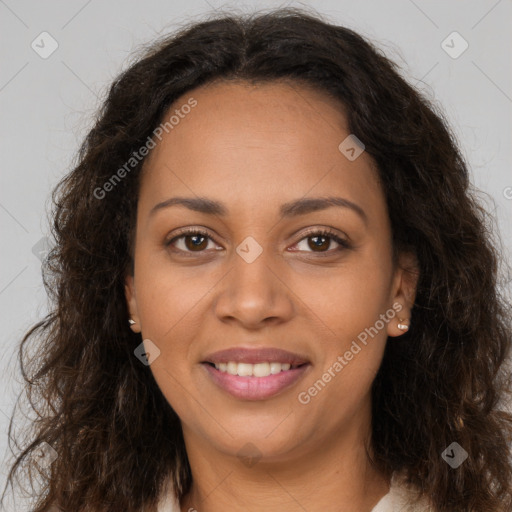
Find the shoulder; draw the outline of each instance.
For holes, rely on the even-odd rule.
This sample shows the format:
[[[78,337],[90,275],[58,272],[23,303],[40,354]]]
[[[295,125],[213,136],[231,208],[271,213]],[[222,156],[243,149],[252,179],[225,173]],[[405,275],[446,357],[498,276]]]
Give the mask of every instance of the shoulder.
[[[372,510],[372,512],[433,512],[434,510],[431,504],[427,498],[420,495],[412,486],[408,485],[404,478],[398,475],[393,475],[391,482],[389,493],[382,497],[375,507]]]

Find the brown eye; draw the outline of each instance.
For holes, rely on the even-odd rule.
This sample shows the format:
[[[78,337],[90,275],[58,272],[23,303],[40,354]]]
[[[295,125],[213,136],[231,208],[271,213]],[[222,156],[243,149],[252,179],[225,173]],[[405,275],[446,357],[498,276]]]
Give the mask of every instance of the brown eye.
[[[194,235],[188,235],[183,237],[185,242],[185,246],[189,249],[193,251],[197,249],[200,250],[205,249],[208,244],[208,240],[205,236],[198,234]]]
[[[208,242],[212,240],[205,231],[197,230],[184,231],[184,232],[165,243],[166,246],[173,246],[177,251],[188,252],[202,252],[208,247]],[[176,242],[183,242],[181,247],[175,247]]]
[[[327,230],[308,232],[307,236],[303,237],[297,246],[307,239],[307,247],[311,250],[299,249],[298,252],[307,252],[316,253],[319,255],[330,255],[344,249],[350,248],[349,242],[341,238],[334,232]],[[168,247],[172,247],[174,251],[186,254],[206,252],[209,241],[215,242],[206,231],[196,229],[182,232],[164,244]],[[329,251],[329,249],[333,241],[340,246]]]
[[[330,245],[331,239],[328,237],[321,235],[322,236],[307,237],[308,241],[312,240],[314,242],[310,243],[308,242],[308,246],[314,250],[319,249],[328,249]]]
[[[311,251],[304,251],[306,252],[327,253],[331,253],[339,251],[343,249],[349,248],[349,243],[345,240],[341,238],[334,232],[327,230],[308,233],[297,245],[299,245],[303,240],[307,240],[307,247],[311,249]],[[334,240],[340,247],[330,250],[328,249]]]

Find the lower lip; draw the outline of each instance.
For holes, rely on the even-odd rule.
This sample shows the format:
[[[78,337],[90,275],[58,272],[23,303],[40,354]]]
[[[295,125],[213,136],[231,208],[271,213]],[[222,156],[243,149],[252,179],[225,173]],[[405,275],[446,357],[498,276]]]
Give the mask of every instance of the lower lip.
[[[237,398],[249,400],[263,400],[274,396],[280,393],[294,384],[304,375],[305,371],[309,368],[310,364],[305,364],[297,368],[291,369],[264,377],[245,376],[238,376],[232,375],[226,372],[222,372],[209,364],[203,363],[202,365],[210,375],[214,383],[233,396]]]

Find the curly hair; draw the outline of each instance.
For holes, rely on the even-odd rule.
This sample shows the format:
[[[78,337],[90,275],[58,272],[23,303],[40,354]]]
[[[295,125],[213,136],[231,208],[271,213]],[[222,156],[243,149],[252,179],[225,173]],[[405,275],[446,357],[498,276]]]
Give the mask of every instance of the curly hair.
[[[27,332],[19,347],[19,359],[29,402],[36,415],[30,426],[30,439],[18,453],[7,477],[10,484],[20,472],[41,482],[33,512],[46,512],[56,503],[64,511],[82,512],[154,510],[165,481],[170,478],[179,499],[190,490],[191,476],[179,418],[167,402],[148,368],[133,356],[141,336],[127,329],[128,313],[124,289],[125,276],[133,271],[133,243],[142,157],[102,200],[98,192],[151,136],[177,98],[202,85],[219,81],[240,80],[257,84],[284,80],[317,89],[344,105],[351,133],[356,133],[375,162],[391,220],[393,251],[414,251],[420,269],[410,331],[388,344],[372,389],[372,444],[374,461],[385,475],[403,471],[410,483],[431,500],[436,512],[512,511],[512,464],[510,456],[512,417],[506,407],[510,384],[506,363],[512,336],[510,305],[498,287],[501,258],[489,215],[478,201],[465,162],[441,109],[400,76],[399,68],[378,47],[355,32],[302,9],[288,8],[245,15],[223,14],[189,24],[149,45],[112,83],[94,125],[81,145],[74,167],[54,189],[51,230],[55,243],[43,265],[43,281],[53,307],[46,317]],[[440,455],[453,442],[459,443],[470,455],[462,465],[453,470]],[[48,444],[59,456],[46,470],[37,465],[34,454]],[[16,407],[8,430],[11,443]],[[28,356],[28,341],[35,343]]]

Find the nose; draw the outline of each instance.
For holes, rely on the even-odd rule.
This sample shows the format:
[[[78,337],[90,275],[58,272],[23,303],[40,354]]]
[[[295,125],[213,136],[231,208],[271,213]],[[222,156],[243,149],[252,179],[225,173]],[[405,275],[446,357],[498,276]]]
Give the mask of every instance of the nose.
[[[232,266],[223,280],[223,285],[218,288],[219,292],[214,306],[216,316],[222,321],[238,322],[246,329],[258,329],[272,323],[277,324],[288,321],[292,318],[295,310],[292,298],[293,294],[286,282],[286,273],[282,271],[276,263],[271,261],[270,251],[263,250],[255,259],[244,257],[244,253],[234,254]]]

